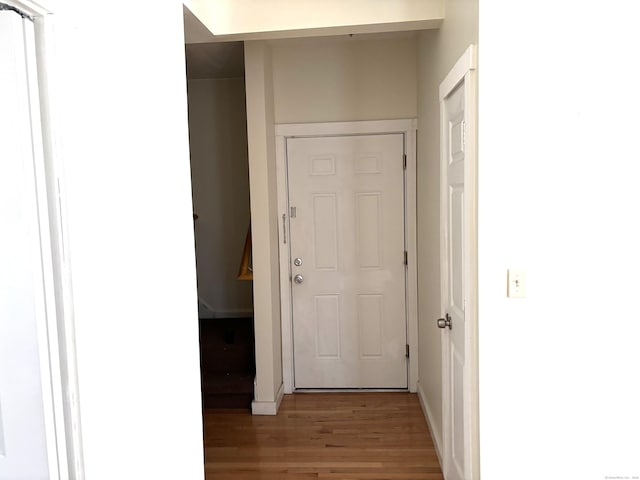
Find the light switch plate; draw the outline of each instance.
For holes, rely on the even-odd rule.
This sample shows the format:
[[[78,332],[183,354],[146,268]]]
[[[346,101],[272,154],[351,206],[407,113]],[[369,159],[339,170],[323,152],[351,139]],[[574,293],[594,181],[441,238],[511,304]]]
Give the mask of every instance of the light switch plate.
[[[524,269],[509,269],[508,272],[507,295],[510,298],[526,298],[526,277]]]

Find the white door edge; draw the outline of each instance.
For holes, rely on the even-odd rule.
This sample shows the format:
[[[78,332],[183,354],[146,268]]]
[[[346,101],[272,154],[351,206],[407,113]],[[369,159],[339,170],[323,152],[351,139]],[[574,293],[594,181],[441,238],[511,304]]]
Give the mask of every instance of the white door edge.
[[[4,3],[32,17],[40,17],[52,13],[52,9],[57,0],[41,0],[37,1],[31,0],[3,0]]]
[[[36,193],[38,200],[40,247],[43,269],[42,283],[45,290],[44,314],[38,321],[40,355],[42,360],[42,382],[47,411],[47,443],[51,478],[84,479],[84,474],[80,414],[72,307],[72,286],[69,271],[69,246],[63,232],[66,227],[65,218],[64,175],[58,135],[57,115],[58,105],[56,82],[58,78],[55,59],[55,11],[59,2],[55,0],[2,0],[6,4],[33,18],[37,67],[38,73],[37,84],[29,85],[32,93],[38,93],[40,104],[33,116],[34,126],[39,143],[37,157],[34,167]]]
[[[475,480],[480,478],[478,368],[478,310],[477,221],[478,217],[477,202],[477,47],[471,44],[459,59],[440,85],[439,91],[441,124],[440,128],[441,142],[440,155],[441,187],[446,179],[445,168],[447,160],[445,151],[442,147],[444,127],[443,102],[456,88],[461,82],[465,81],[465,166],[464,181],[465,185],[464,230],[466,234],[464,241],[464,253],[467,260],[464,274],[465,290],[465,316],[468,326],[465,349],[468,354],[468,376],[465,380],[467,391],[465,398],[469,418],[463,428],[467,432],[465,450],[469,460],[467,472],[469,479]],[[443,423],[446,419],[451,402],[448,389],[445,387],[446,369],[449,353],[449,343],[443,330],[441,334],[443,392]],[[441,188],[441,217],[440,221],[441,241],[441,278],[446,278],[446,263],[447,259],[444,222],[445,191]],[[444,452],[440,452],[440,457],[445,460],[448,454],[447,427],[442,425]],[[442,281],[441,290],[441,317],[446,314],[446,285]],[[446,480],[449,472],[443,471]],[[446,459],[442,466],[446,470]]]
[[[292,306],[290,275],[289,225],[288,198],[286,164],[286,139],[294,137],[315,137],[345,135],[403,133],[408,164],[405,173],[405,239],[408,256],[408,264],[406,272],[407,341],[410,351],[408,366],[408,390],[416,393],[418,374],[417,278],[416,171],[416,141],[417,119],[399,119],[392,120],[316,123],[282,124],[275,125],[276,141],[276,172],[277,178],[279,250],[282,351],[283,380],[285,393],[293,393],[295,389],[293,359]]]
[[[439,89],[439,99],[441,101],[452,93],[459,82],[462,81],[469,71],[475,71],[477,68],[477,47],[474,45],[470,45],[456,62],[453,67],[441,83]]]

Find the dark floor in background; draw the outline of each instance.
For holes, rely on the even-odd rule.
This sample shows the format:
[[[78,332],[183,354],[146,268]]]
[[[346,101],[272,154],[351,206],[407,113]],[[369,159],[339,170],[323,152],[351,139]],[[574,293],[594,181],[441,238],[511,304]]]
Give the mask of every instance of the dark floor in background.
[[[200,319],[200,343],[202,398],[204,409],[250,409],[254,394],[255,360],[255,342],[252,318],[232,318],[228,319]]]

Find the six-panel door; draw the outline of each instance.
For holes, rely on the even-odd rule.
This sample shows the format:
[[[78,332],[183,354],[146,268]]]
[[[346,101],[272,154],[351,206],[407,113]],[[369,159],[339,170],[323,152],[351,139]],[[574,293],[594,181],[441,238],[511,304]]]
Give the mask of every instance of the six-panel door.
[[[301,275],[292,284],[295,388],[407,388],[404,241],[404,180],[403,169],[404,135],[398,134],[332,137],[288,138],[287,143],[289,202],[295,209],[295,217],[290,219],[292,276]]]
[[[451,317],[451,329],[444,331],[446,346],[445,350],[447,358],[443,366],[444,387],[447,391],[447,403],[444,418],[445,464],[444,470],[448,480],[464,480],[468,478],[468,444],[470,440],[467,428],[468,421],[465,417],[467,413],[468,394],[465,390],[467,383],[467,354],[466,350],[467,328],[465,312],[465,230],[465,84],[461,83],[444,101],[444,140],[443,144],[446,162],[442,188],[446,193],[443,208],[445,212],[444,219],[446,267],[444,277],[444,303],[446,311]]]

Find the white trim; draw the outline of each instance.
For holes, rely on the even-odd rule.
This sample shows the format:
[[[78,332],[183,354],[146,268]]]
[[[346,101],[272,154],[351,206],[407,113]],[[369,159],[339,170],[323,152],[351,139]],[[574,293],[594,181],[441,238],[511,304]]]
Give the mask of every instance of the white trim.
[[[340,122],[311,123],[279,124],[275,125],[275,132],[277,137],[298,137],[340,135],[374,134],[377,133],[406,133],[407,131],[417,129],[417,119],[398,119],[394,120],[385,120]]]
[[[42,16],[52,13],[51,8],[55,2],[52,0],[45,0],[44,2],[40,2],[29,0],[3,0],[2,3],[4,3],[15,8],[21,12],[33,17]]]
[[[66,453],[63,417],[61,379],[58,344],[56,329],[55,278],[49,220],[49,213],[46,178],[44,141],[43,137],[36,54],[35,27],[32,22],[23,22],[24,28],[30,30],[24,36],[28,77],[28,90],[31,124],[31,139],[33,143],[33,158],[32,171],[38,221],[37,231],[39,251],[37,260],[42,270],[42,276],[37,279],[36,291],[41,289],[43,294],[42,303],[38,301],[35,309],[38,339],[41,379],[49,472],[52,478],[64,478],[67,474]]]
[[[57,112],[61,109],[56,101],[57,82],[61,77],[57,72],[55,57],[55,16],[49,13],[35,16],[34,21],[36,32],[36,46],[38,54],[39,83],[43,123],[43,132],[45,151],[45,164],[51,235],[51,244],[56,287],[55,296],[57,315],[50,321],[50,336],[57,335],[57,341],[60,378],[54,378],[54,384],[59,383],[63,397],[58,400],[58,408],[63,424],[59,430],[61,436],[59,442],[65,440],[65,446],[60,446],[58,452],[60,464],[65,463],[69,478],[79,480],[84,478],[83,448],[75,340],[72,281],[70,271],[71,254],[67,236],[63,232],[68,230],[66,222],[66,202],[63,159],[58,134]],[[34,9],[35,2],[30,2]]]
[[[477,172],[478,168],[477,147],[477,74],[475,69],[470,69],[465,76],[465,96],[468,108],[465,109],[466,144],[468,158],[473,161],[465,162],[465,183],[466,211],[467,215],[466,222],[468,237],[465,254],[467,260],[466,265],[467,269],[465,285],[466,295],[466,309],[465,313],[468,324],[467,351],[470,361],[468,371],[469,376],[468,381],[469,388],[468,397],[470,417],[468,423],[469,431],[470,471],[472,479],[480,479],[479,422],[479,383],[478,360],[478,237]]]
[[[462,55],[456,62],[454,66],[441,83],[439,89],[439,100],[441,101],[449,95],[454,89],[465,77],[468,71],[476,70],[477,66],[477,51],[476,46],[472,44],[465,51]]]
[[[441,187],[446,181],[446,165],[448,160],[445,155],[442,146],[446,140],[445,135],[444,101],[461,82],[465,81],[465,168],[464,172],[465,192],[464,219],[464,251],[466,266],[464,274],[465,290],[465,318],[467,325],[465,348],[467,353],[464,384],[469,388],[465,393],[465,411],[468,416],[463,427],[467,430],[465,437],[465,456],[469,459],[465,467],[470,479],[478,479],[480,474],[479,466],[480,456],[479,450],[478,337],[477,226],[477,104],[476,45],[470,45],[440,85],[440,155]],[[446,459],[450,455],[449,448],[447,420],[450,416],[450,406],[451,402],[447,388],[449,371],[446,367],[449,355],[448,333],[442,329],[441,334],[443,418],[442,458]],[[446,221],[446,213],[443,207],[447,201],[445,189],[441,188],[440,196],[441,208],[440,214],[441,236],[441,316],[445,315],[447,307],[446,303],[448,276],[446,244],[447,244],[447,229],[442,227]],[[443,474],[447,476],[447,462],[442,462]]]
[[[437,456],[442,470],[443,461],[442,460],[442,438],[440,430],[436,426],[431,409],[430,408],[427,401],[427,397],[421,385],[418,381],[417,388],[417,395],[431,435],[432,440],[434,444]]]
[[[279,132],[280,125],[276,125],[276,173],[277,189],[279,252],[280,293],[282,352],[282,361],[284,392],[290,394],[294,392],[293,340],[292,312],[290,282],[291,275],[289,241],[290,243],[290,231],[288,209],[288,186],[286,170],[286,137]]]
[[[253,318],[253,310],[248,310],[238,309],[236,310],[214,311],[209,319],[242,318]]]
[[[439,102],[440,146],[439,156],[440,174],[440,215],[439,219],[440,239],[440,318],[444,317],[447,312],[448,284],[448,254],[446,246],[448,241],[448,230],[444,227],[447,223],[447,212],[444,206],[449,202],[446,187],[447,180],[446,169],[448,160],[443,147],[447,142],[444,108],[444,98],[441,93]],[[443,474],[447,479],[449,463],[445,460],[449,458],[448,435],[449,427],[448,420],[450,416],[450,394],[449,390],[450,380],[450,373],[447,367],[449,363],[449,346],[448,337],[445,330],[440,330],[441,354],[442,434],[441,466]],[[454,81],[451,72],[444,81],[453,89],[457,86],[459,80]],[[440,91],[444,90],[441,84]]]
[[[422,20],[367,24],[332,26],[311,28],[252,32],[235,33],[216,35],[212,33],[209,41],[214,42],[247,41],[293,39],[312,37],[319,37],[348,35],[355,34],[373,34],[389,32],[410,31],[416,31],[438,29],[442,24],[443,18],[434,18]]]
[[[408,390],[415,393],[418,377],[418,343],[417,306],[418,302],[417,287],[417,236],[416,217],[417,204],[416,181],[416,139],[417,119],[389,120],[319,123],[279,124],[275,126],[276,140],[276,171],[277,181],[280,282],[283,380],[285,393],[291,393],[295,390],[294,375],[290,278],[289,224],[286,164],[286,139],[294,137],[307,137],[348,135],[400,133],[404,135],[407,160],[407,168],[405,172],[405,238],[409,264],[406,270],[407,334],[407,339],[411,353],[408,364]]]
[[[253,318],[253,309],[235,309],[217,310],[200,297],[198,299],[198,313],[200,319],[214,319],[237,318]]]
[[[295,394],[316,393],[359,393],[363,392],[372,393],[407,393],[409,389],[403,388],[333,388],[329,389],[323,388],[299,388],[295,390]],[[415,393],[414,391],[409,393]]]
[[[252,415],[277,415],[279,408],[284,396],[284,384],[281,384],[278,390],[275,401],[252,401],[251,407],[252,409]]]
[[[405,129],[405,149],[407,157],[407,166],[405,172],[405,239],[408,256],[408,263],[406,271],[407,340],[410,348],[408,379],[408,388],[411,393],[416,393],[419,371],[418,300],[417,269],[417,150],[416,136],[417,121],[413,121],[411,128]]]
[[[59,5],[58,0],[2,0],[7,4],[32,17],[34,26],[42,134],[43,165],[36,165],[36,184],[39,206],[41,246],[44,273],[47,278],[43,279],[46,292],[46,344],[40,348],[48,348],[48,363],[44,371],[51,375],[47,381],[53,398],[53,412],[55,425],[56,461],[50,460],[51,464],[57,463],[59,477],[80,480],[84,478],[84,469],[75,343],[75,332],[73,320],[72,284],[69,267],[70,251],[67,239],[63,233],[66,228],[66,200],[64,192],[64,169],[58,135],[56,88],[58,78],[54,53],[55,49],[55,13]]]

